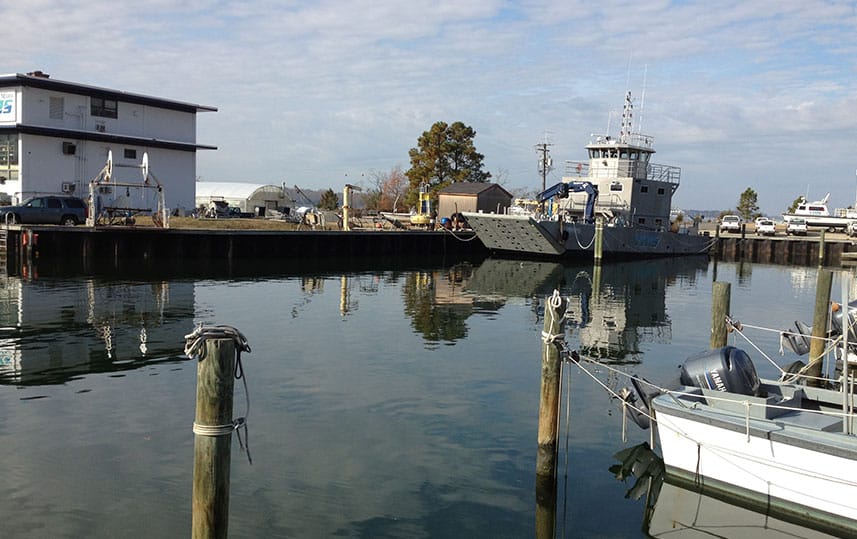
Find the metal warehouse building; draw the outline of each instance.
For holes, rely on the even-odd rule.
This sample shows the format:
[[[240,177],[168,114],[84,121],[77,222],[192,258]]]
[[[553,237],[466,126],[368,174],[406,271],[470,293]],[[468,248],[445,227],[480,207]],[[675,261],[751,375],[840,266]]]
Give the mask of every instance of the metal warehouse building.
[[[243,212],[262,214],[257,208],[271,209],[280,211],[289,206],[290,199],[286,196],[282,186],[253,183],[235,182],[196,182],[196,207],[207,207],[211,201],[225,201],[231,206],[237,207]]]

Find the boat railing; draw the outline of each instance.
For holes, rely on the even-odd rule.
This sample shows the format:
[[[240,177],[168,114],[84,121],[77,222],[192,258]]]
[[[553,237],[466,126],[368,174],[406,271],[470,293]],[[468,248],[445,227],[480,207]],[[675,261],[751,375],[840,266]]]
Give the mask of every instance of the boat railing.
[[[639,178],[654,181],[664,182],[679,185],[681,173],[681,167],[651,163],[646,163],[642,161],[629,161],[619,159],[615,166],[609,166],[593,168],[586,162],[569,160],[565,161],[565,175],[585,180],[624,178]]]
[[[618,138],[603,134],[591,134],[589,145],[610,145],[625,144],[643,148],[651,149],[655,139],[651,136],[633,132],[628,134],[623,135]]]
[[[565,163],[565,174],[579,177],[584,178],[589,176],[589,163],[587,162],[566,160]]]
[[[600,193],[595,205],[596,211],[600,211],[609,210],[615,212],[619,211],[628,212],[630,206],[627,200],[616,194],[609,194]],[[561,205],[562,208],[576,213],[578,212],[583,213],[586,205],[586,198],[572,194],[566,199],[564,199]]]
[[[648,180],[665,182],[675,184],[680,184],[681,169],[680,167],[656,164],[652,163],[649,166],[647,177]]]

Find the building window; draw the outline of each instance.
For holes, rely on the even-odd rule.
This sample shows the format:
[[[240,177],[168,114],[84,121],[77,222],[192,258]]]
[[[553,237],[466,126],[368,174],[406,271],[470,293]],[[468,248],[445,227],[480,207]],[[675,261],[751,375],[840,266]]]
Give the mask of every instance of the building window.
[[[18,135],[0,135],[0,184],[4,184],[7,181],[14,181],[18,180],[19,169],[18,158]]]
[[[124,151],[124,157],[127,159],[136,159],[137,157],[137,151],[134,149],[125,148]]]
[[[648,193],[648,186],[646,185],[641,185],[640,190],[641,193]]]
[[[116,100],[93,97],[90,98],[91,104],[91,115],[94,116],[105,117],[114,119],[118,117],[118,104]]]
[[[64,97],[50,97],[49,102],[49,118],[51,119],[62,120],[64,117]]]

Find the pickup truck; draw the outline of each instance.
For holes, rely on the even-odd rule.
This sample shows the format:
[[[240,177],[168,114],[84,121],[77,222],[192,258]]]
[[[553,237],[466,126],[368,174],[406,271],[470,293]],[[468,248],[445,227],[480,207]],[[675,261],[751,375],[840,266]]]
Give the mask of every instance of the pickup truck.
[[[720,224],[720,232],[740,232],[741,226],[741,218],[736,215],[726,215],[722,217]]]
[[[805,236],[807,233],[807,225],[805,219],[797,217],[792,217],[788,222],[786,228],[786,235],[801,235]]]
[[[756,221],[755,232],[756,235],[764,235],[771,236],[775,235],[776,231],[774,222],[768,219],[761,219]]]

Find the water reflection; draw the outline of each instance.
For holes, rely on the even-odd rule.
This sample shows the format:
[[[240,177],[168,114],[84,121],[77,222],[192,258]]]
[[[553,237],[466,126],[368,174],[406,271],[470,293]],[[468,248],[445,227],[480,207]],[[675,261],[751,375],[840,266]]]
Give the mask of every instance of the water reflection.
[[[171,360],[180,353],[184,335],[193,327],[194,307],[194,284],[189,282],[173,281],[136,282],[89,279],[72,283],[57,279],[26,279],[5,276],[0,282],[0,383],[22,385],[63,383],[74,377],[91,372],[118,371],[165,359]]]
[[[638,362],[642,351],[641,343],[669,343],[671,339],[671,323],[666,311],[666,289],[683,280],[689,286],[695,286],[696,280],[708,269],[707,257],[687,257],[670,260],[647,260],[610,264],[599,266],[563,265],[558,263],[493,259],[486,260],[476,268],[464,284],[463,293],[479,299],[491,299],[498,309],[513,297],[532,298],[538,302],[557,288],[570,299],[569,327],[577,334],[580,350],[587,355],[615,362]]]
[[[294,320],[337,279],[339,316],[346,317],[359,310],[361,300],[371,307],[382,283],[401,283],[402,307],[412,326],[429,347],[441,343],[452,345],[468,336],[468,319],[476,314],[494,319],[509,302],[530,304],[538,323],[541,302],[555,287],[570,298],[570,327],[583,353],[615,362],[638,362],[642,343],[668,343],[671,338],[671,322],[665,308],[665,289],[681,279],[692,281],[708,267],[705,257],[673,260],[653,260],[614,264],[598,267],[547,262],[490,259],[416,271],[370,271],[363,273],[299,274],[301,297],[286,308]],[[60,383],[82,374],[134,368],[164,356],[174,359],[181,354],[180,345],[196,319],[206,315],[195,310],[195,282],[174,280],[116,280],[104,276],[73,281],[52,277],[36,279],[29,277],[4,277],[0,284],[0,384]]]
[[[737,495],[711,491],[702,486],[685,483],[665,472],[663,461],[649,448],[648,444],[644,443],[620,451],[613,456],[620,462],[610,467],[610,471],[618,480],[633,484],[626,492],[625,497],[636,500],[645,499],[642,529],[651,537],[669,537],[772,538],[792,537],[811,538],[827,538],[851,535],[857,531],[852,528],[844,529],[828,522],[813,520],[813,515],[797,518],[764,506],[753,507],[752,503]]]

